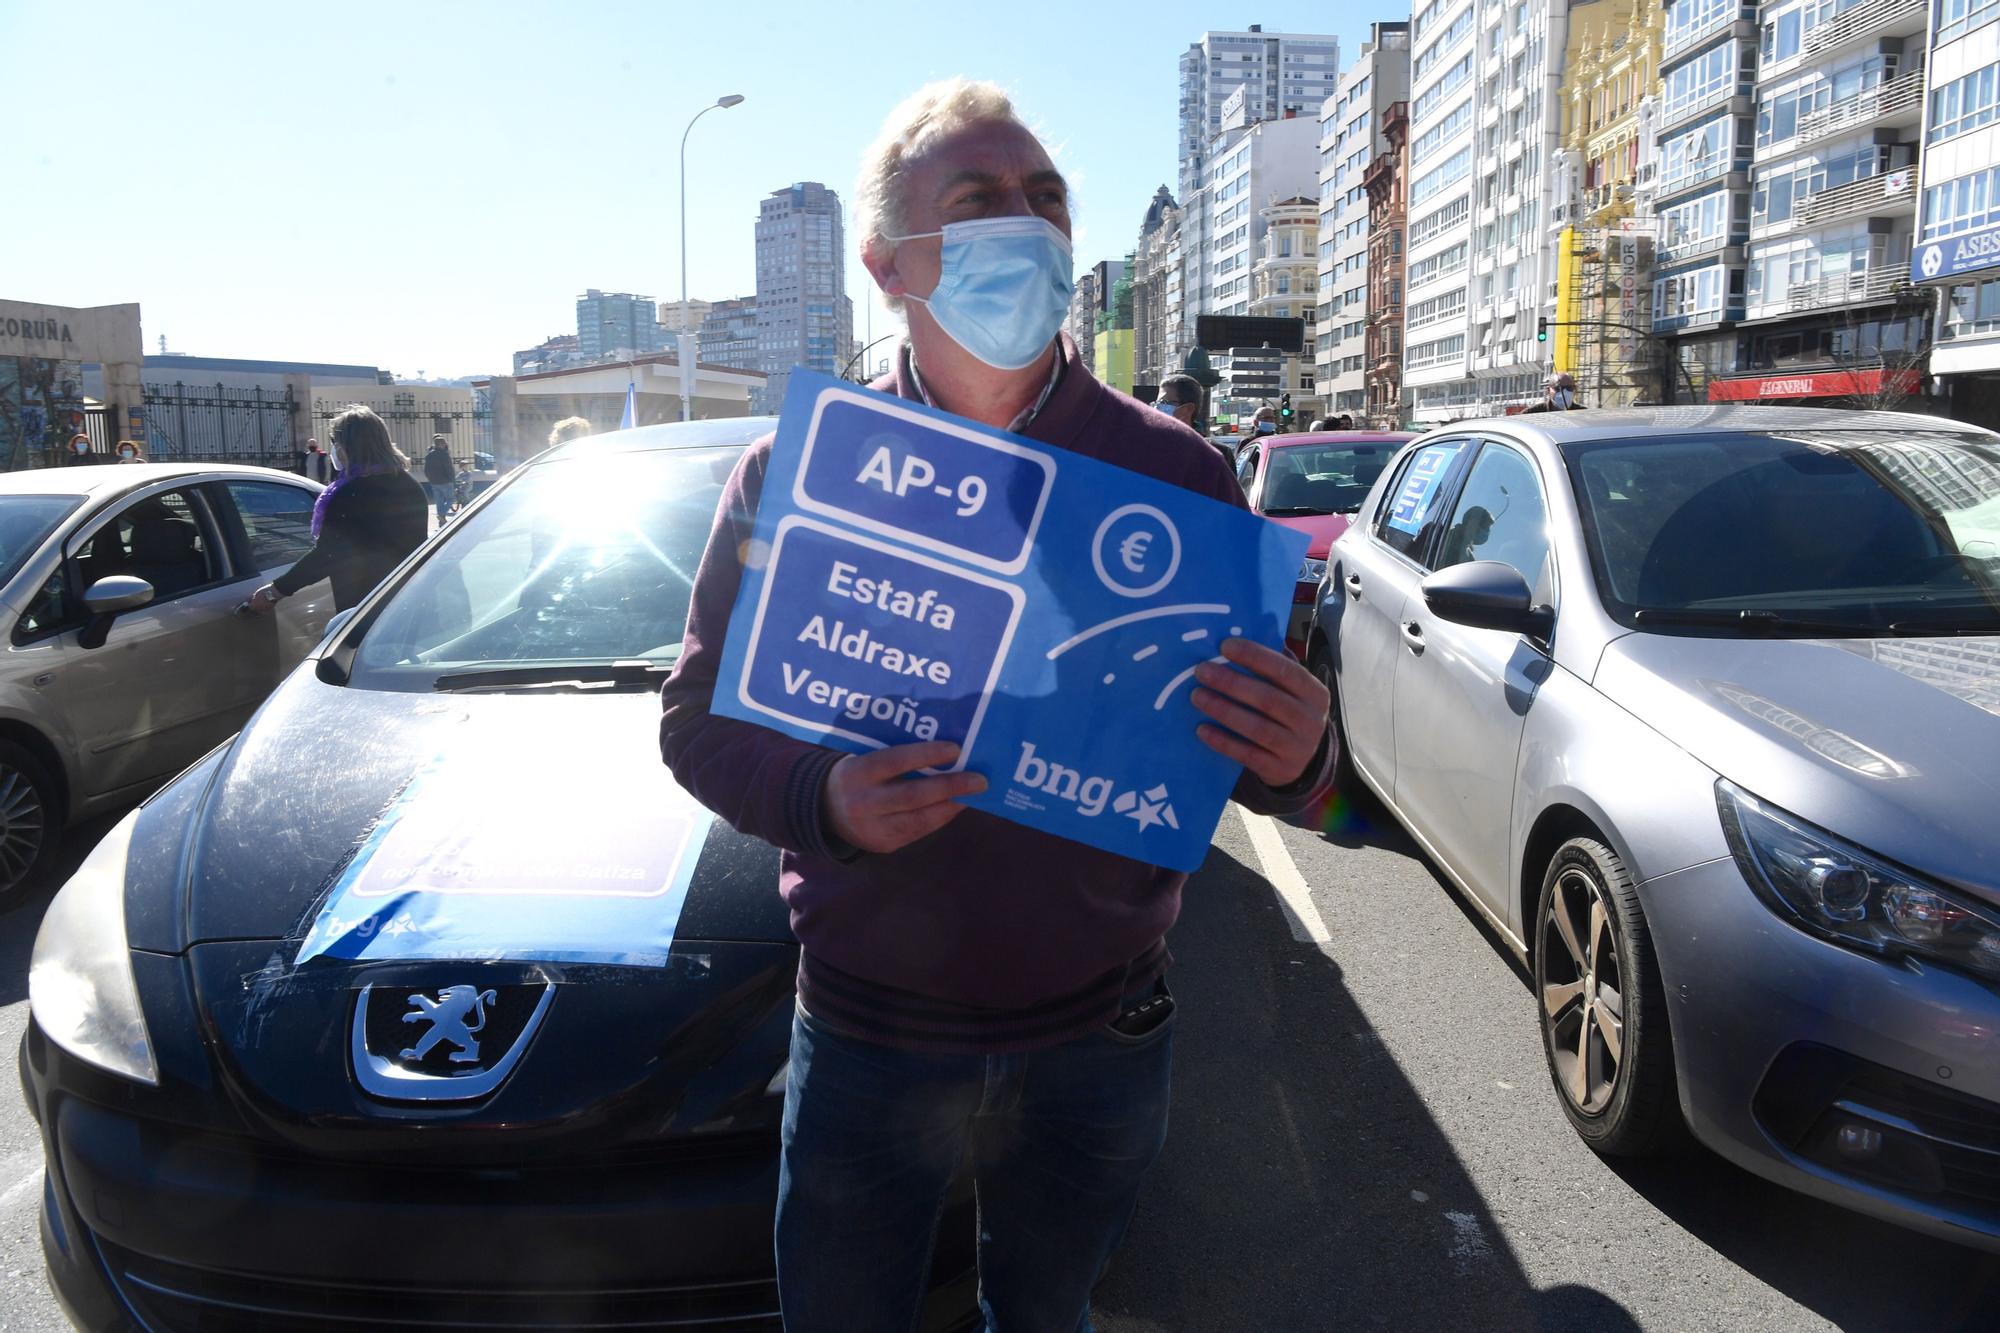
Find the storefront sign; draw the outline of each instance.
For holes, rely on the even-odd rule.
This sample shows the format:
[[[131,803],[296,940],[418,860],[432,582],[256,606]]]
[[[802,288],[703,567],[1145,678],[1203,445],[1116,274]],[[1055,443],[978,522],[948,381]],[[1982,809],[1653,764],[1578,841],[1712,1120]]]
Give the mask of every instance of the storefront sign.
[[[1966,272],[2000,266],[2000,225],[1965,234],[1918,244],[1912,253],[1911,280],[1917,283],[1931,282]]]
[[[1859,396],[1886,392],[1913,394],[1921,392],[1921,375],[1915,370],[1886,370],[1878,368],[1850,371],[1835,371],[1796,375],[1714,380],[1709,384],[1708,395],[1711,402]]]
[[[1305,537],[1234,506],[1086,457],[823,376],[793,371],[713,698],[713,710],[850,753],[937,739],[961,743],[960,766],[986,775],[990,787],[966,805],[1149,863],[1190,870],[1199,865],[1240,769],[1197,739],[1192,671],[1232,635],[1279,647]]]

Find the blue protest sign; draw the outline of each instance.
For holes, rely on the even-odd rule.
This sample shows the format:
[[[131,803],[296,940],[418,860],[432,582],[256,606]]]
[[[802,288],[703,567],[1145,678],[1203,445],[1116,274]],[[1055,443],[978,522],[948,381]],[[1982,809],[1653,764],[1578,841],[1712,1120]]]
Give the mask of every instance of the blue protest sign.
[[[712,710],[849,752],[941,738],[962,744],[961,766],[986,775],[989,789],[966,804],[1081,842],[1175,869],[1198,867],[1241,768],[1198,741],[1192,670],[1232,635],[1279,647],[1306,535],[1166,482],[823,376],[793,372],[714,692]]]

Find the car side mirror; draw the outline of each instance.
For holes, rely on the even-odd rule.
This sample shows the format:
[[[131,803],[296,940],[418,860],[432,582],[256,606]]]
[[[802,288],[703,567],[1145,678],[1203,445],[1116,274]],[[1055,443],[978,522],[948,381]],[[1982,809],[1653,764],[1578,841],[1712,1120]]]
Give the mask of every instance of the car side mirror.
[[[1497,561],[1474,561],[1451,566],[1425,577],[1420,586],[1425,602],[1435,616],[1453,623],[1545,638],[1553,627],[1555,614],[1549,606],[1535,606],[1528,582],[1513,566]]]
[[[79,646],[90,650],[102,646],[117,615],[149,604],[155,597],[155,588],[144,579],[127,575],[114,575],[99,579],[84,593],[83,603],[89,618],[79,635]]]

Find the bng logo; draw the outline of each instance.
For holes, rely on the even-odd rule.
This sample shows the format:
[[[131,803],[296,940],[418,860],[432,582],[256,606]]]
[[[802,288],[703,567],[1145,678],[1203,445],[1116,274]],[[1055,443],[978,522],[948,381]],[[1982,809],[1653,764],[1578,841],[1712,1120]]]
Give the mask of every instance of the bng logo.
[[[1109,809],[1136,822],[1142,832],[1158,824],[1177,831],[1178,823],[1164,783],[1144,790],[1117,791],[1112,778],[1085,775],[1079,770],[1040,756],[1033,743],[1023,742],[1013,777],[1014,784],[1073,804],[1079,814],[1094,818]]]

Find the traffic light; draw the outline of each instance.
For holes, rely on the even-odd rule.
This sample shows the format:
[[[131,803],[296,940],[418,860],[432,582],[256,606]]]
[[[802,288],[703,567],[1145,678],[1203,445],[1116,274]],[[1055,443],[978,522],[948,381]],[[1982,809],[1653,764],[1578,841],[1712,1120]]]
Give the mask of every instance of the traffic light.
[[[1290,392],[1286,392],[1281,395],[1280,413],[1280,420],[1289,421],[1293,416],[1292,400]]]
[[[1537,342],[1544,342],[1548,341],[1548,317],[1538,317],[1537,326]]]

